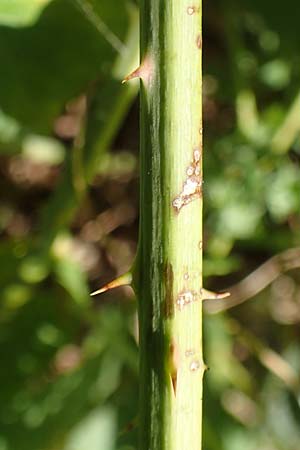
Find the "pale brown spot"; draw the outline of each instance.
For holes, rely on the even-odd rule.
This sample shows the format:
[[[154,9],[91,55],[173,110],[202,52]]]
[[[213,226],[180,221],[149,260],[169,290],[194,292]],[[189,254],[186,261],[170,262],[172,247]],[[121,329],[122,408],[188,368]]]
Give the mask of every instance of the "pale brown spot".
[[[193,175],[194,171],[195,170],[193,166],[190,166],[188,167],[186,172],[188,176],[189,176]]]
[[[193,360],[190,365],[190,371],[194,372],[200,369],[201,365],[199,360]]]
[[[199,162],[201,155],[201,153],[199,149],[197,147],[194,151],[193,155],[194,159],[194,162]]]
[[[194,6],[192,5],[193,6],[188,6],[187,9],[187,13],[188,15],[192,15],[199,12],[199,7]]]
[[[199,50],[202,49],[202,39],[201,34],[199,34],[196,39],[196,43],[197,47]]]
[[[196,372],[200,369],[203,375],[205,371],[209,369],[208,368],[206,364],[204,363],[202,359],[194,359],[190,364],[189,368],[191,372]]]
[[[189,357],[194,356],[195,352],[195,350],[191,349],[187,349],[185,352],[185,356],[188,358]]]
[[[199,295],[198,293],[194,291],[186,290],[187,291],[182,291],[178,296],[176,303],[179,310],[181,310],[187,305],[199,299]]]

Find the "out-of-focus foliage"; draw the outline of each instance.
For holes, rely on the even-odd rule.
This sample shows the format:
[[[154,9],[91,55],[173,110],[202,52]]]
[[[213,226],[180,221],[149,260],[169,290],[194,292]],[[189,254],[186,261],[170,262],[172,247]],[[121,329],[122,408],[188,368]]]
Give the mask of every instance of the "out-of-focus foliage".
[[[12,0],[0,2],[0,147],[1,169],[0,222],[0,279],[1,289],[0,332],[1,376],[0,395],[0,450],[128,450],[136,448],[138,382],[135,305],[130,291],[124,290],[90,299],[89,291],[128,269],[134,257],[138,225],[138,121],[137,84],[121,85],[121,80],[135,67],[138,50],[138,13],[136,3],[130,0],[71,0],[31,1]],[[300,77],[297,5],[296,0],[286,0],[284,7],[268,0],[246,1],[231,0],[204,4],[204,44],[205,230],[205,272],[207,288],[222,289],[236,283],[273,255],[300,245]],[[204,407],[204,450],[297,450],[300,442],[299,381],[300,359],[298,324],[300,319],[300,257],[268,270],[262,269],[257,283],[268,285],[255,298],[228,312],[205,317],[206,361],[210,369],[206,375]],[[239,296],[248,296],[244,289]]]
[[[19,26],[30,25],[36,21],[43,8],[52,0],[31,0],[30,3],[26,0],[2,0],[0,6],[0,20],[2,25],[15,26]]]

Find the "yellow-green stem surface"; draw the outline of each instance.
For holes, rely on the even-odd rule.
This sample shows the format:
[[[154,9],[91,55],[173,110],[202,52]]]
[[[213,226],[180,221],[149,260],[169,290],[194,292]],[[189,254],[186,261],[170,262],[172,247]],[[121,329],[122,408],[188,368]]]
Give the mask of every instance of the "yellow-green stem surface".
[[[202,4],[198,1],[192,2],[185,0],[141,0],[141,67],[139,73],[141,80],[141,211],[139,247],[134,276],[134,282],[139,301],[140,345],[140,450],[201,450],[202,392],[202,381],[205,368],[202,353],[202,93],[202,39],[201,18]]]

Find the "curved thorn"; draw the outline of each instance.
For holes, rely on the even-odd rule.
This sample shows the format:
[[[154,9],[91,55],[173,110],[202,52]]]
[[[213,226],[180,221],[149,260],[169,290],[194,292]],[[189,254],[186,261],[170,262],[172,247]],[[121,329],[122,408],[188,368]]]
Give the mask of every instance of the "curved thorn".
[[[90,296],[94,296],[102,293],[117,287],[129,285],[131,285],[132,281],[132,272],[128,272],[124,274],[108,283],[99,289],[91,293]]]
[[[134,78],[138,78],[142,79],[146,84],[150,81],[153,74],[152,60],[149,55],[146,55],[143,61],[140,65],[140,66],[127,76],[123,79],[122,84],[123,84],[130,80]]]
[[[141,72],[141,66],[140,66],[128,75],[122,80],[122,84],[123,84],[130,80],[134,78],[140,78]]]

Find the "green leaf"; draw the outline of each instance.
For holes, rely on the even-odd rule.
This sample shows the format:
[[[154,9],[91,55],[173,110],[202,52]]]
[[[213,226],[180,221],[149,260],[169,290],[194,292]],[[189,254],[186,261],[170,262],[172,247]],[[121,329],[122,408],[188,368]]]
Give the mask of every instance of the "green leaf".
[[[65,445],[64,450],[80,450],[84,449],[95,450],[113,450],[114,446],[116,430],[116,414],[112,408],[104,407],[106,408],[100,408],[94,411],[90,414],[81,422],[78,425],[72,432],[66,446]]]
[[[255,231],[260,219],[262,215],[262,211],[258,204],[242,204],[242,202],[237,203],[233,203],[225,206],[220,213],[219,226],[220,231],[223,231],[226,236],[233,237],[237,239],[246,239],[250,237]]]
[[[38,18],[43,9],[51,0],[1,0],[0,5],[0,24],[15,27],[32,25]]]
[[[3,111],[31,129],[38,132],[48,132],[52,130],[53,121],[62,112],[66,102],[84,92],[99,78],[105,79],[110,75],[117,54],[116,50],[107,39],[75,3],[67,0],[54,0],[44,10],[38,22],[33,27],[16,29],[0,27],[0,52],[1,68],[0,103]],[[122,41],[126,34],[128,26],[128,13],[124,1],[118,0],[111,5],[107,2],[98,2],[97,16],[104,23],[107,30],[116,35],[118,40]],[[123,17],[121,22],[117,17]]]
[[[89,301],[89,294],[86,281],[86,277],[80,269],[78,264],[70,260],[72,259],[61,259],[56,262],[55,270],[59,282],[73,298],[79,305],[86,305]]]
[[[289,84],[290,80],[290,67],[285,61],[277,59],[269,62],[263,65],[260,70],[260,78],[266,85],[275,90],[279,90],[285,88]]]

